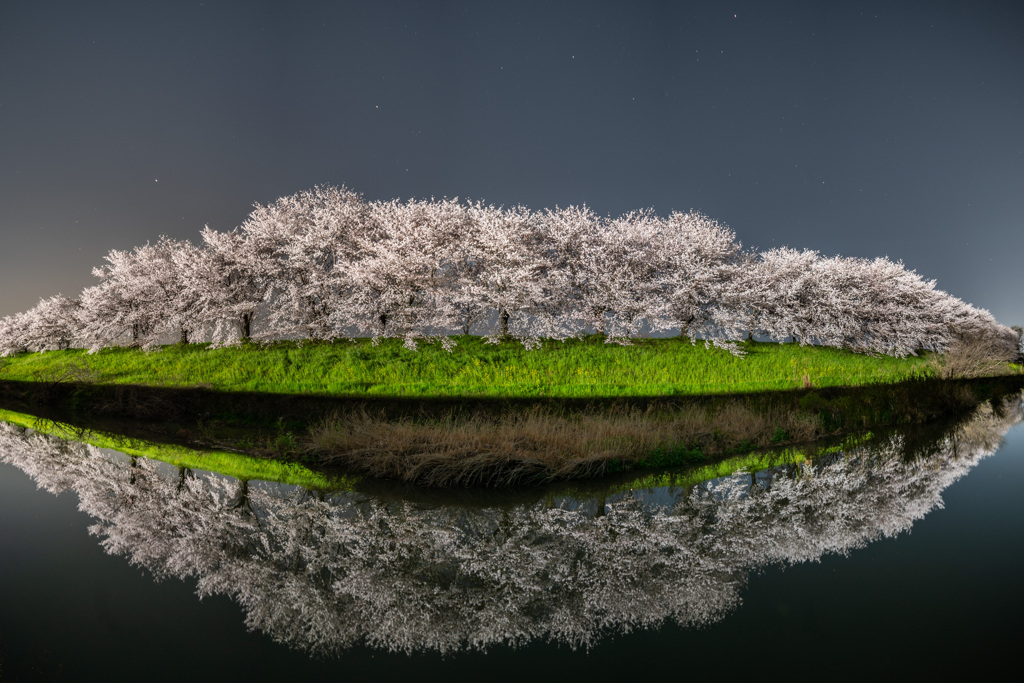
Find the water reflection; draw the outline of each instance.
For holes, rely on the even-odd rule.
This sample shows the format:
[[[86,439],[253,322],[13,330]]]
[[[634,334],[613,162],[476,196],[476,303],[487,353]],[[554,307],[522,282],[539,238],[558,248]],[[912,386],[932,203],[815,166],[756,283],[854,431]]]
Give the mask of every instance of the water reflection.
[[[201,595],[229,594],[242,605],[247,624],[291,645],[317,652],[335,652],[360,643],[397,651],[433,650],[445,652],[544,639],[576,647],[591,644],[606,633],[653,627],[667,620],[697,625],[720,619],[737,606],[749,571],[770,563],[815,561],[827,553],[846,553],[880,537],[898,534],[941,504],[943,490],[998,448],[1006,431],[1024,418],[1020,395],[993,408],[986,404],[970,419],[930,439],[899,435],[814,459],[676,488],[621,491],[593,497],[547,496],[523,502],[472,506],[417,502],[357,492],[321,493],[273,483],[237,480],[116,454],[0,422],[0,460],[18,466],[49,492],[75,491],[83,509],[97,520],[90,530],[110,553],[124,555],[158,577],[194,577]]]

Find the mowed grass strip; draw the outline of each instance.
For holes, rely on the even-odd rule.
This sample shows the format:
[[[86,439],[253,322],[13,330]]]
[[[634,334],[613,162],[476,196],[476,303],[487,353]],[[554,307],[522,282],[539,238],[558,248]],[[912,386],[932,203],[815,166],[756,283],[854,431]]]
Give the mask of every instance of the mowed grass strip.
[[[31,381],[80,381],[174,387],[208,387],[217,390],[355,396],[456,397],[567,397],[580,398],[689,395],[754,392],[800,388],[890,383],[935,374],[928,356],[903,358],[868,356],[832,348],[756,342],[740,343],[748,355],[740,359],[724,351],[676,338],[636,340],[632,346],[609,344],[594,338],[545,342],[542,349],[528,351],[518,343],[487,344],[482,337],[456,337],[458,345],[451,354],[436,345],[421,344],[417,352],[402,347],[401,340],[387,339],[374,346],[369,339],[329,343],[279,342],[267,346],[251,345],[211,350],[203,344],[168,346],[153,352],[124,348],[106,349],[92,355],[80,350],[25,354],[0,361],[0,379]]]

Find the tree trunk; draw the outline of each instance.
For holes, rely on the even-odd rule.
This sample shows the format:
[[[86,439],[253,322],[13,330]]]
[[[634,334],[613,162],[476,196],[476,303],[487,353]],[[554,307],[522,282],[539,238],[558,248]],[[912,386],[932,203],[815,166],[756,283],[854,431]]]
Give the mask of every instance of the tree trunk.
[[[500,314],[500,334],[502,338],[507,338],[509,335],[508,330],[508,326],[510,315],[506,310],[502,310]]]
[[[233,509],[239,509],[247,512],[251,512],[249,494],[249,480],[245,479],[246,480],[240,480],[236,499],[231,503],[230,508]]]
[[[388,317],[387,314],[380,314],[378,318],[379,328],[379,336],[384,336],[386,330],[386,326]]]
[[[681,327],[680,338],[688,337],[689,328],[695,319],[695,316],[692,315],[687,318],[685,322]]]
[[[248,312],[241,315],[241,329],[242,333],[241,338],[244,341],[249,340],[251,335],[251,326],[253,314]]]
[[[184,326],[180,326],[180,345],[187,345],[189,342],[189,332]]]
[[[179,475],[177,487],[177,491],[180,492],[184,488],[186,480],[192,477],[193,473],[191,469],[182,466],[178,466]]]

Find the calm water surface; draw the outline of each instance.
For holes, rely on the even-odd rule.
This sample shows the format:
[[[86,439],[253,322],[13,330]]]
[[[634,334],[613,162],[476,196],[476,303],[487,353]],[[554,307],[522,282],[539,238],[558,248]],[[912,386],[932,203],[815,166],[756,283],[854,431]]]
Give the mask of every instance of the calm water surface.
[[[0,423],[0,680],[230,680],[322,674],[337,679],[400,679],[438,672],[448,680],[510,680],[626,676],[755,675],[777,670],[798,678],[928,675],[965,663],[980,673],[1009,661],[1024,637],[1024,487],[1024,429],[1020,399],[994,411],[985,405],[974,418],[930,440],[899,435],[818,458],[687,486],[556,494],[539,492],[455,502],[428,493],[405,495],[361,491],[311,492],[267,482],[247,482],[128,457]]]

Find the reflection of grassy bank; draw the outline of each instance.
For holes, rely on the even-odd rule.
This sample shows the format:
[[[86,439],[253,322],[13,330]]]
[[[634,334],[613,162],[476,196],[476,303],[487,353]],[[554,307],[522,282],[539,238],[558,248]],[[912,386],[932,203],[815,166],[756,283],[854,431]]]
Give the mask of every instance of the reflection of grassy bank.
[[[198,450],[179,445],[161,443],[74,427],[68,424],[0,409],[0,421],[49,435],[113,450],[134,457],[144,457],[187,469],[209,471],[248,481],[275,481],[321,491],[351,490],[359,488],[360,478],[327,475],[310,470],[301,464],[255,457],[239,453],[214,450]],[[739,471],[755,472],[779,465],[804,462],[808,457],[808,451],[791,448],[752,452],[703,465],[659,471],[603,486],[601,490],[606,493],[638,488],[685,487],[732,474]],[[854,446],[870,439],[871,434],[846,439],[841,446],[811,450],[816,454]],[[575,491],[573,486],[559,488],[560,496]],[[583,499],[592,496],[581,489]],[[698,451],[694,460],[702,460]]]
[[[255,480],[276,481],[314,489],[341,489],[350,487],[350,483],[342,478],[325,476],[298,463],[262,458],[220,450],[197,450],[179,445],[165,444],[79,428],[67,424],[10,411],[0,409],[0,420],[46,434],[90,444],[99,448],[109,448],[131,456],[149,458],[185,468],[210,471],[231,476],[241,480]]]
[[[814,457],[847,450],[870,442],[874,436],[870,431],[862,434],[851,436],[834,445],[817,448],[789,448],[764,451],[758,451],[724,459],[710,464],[697,466],[681,470],[650,473],[614,486],[612,490],[640,489],[650,489],[662,487],[684,488],[740,472],[754,473],[782,465],[802,463]]]
[[[210,351],[203,345],[169,346],[152,353],[122,348],[106,349],[90,356],[79,350],[26,354],[7,360],[0,368],[0,379],[27,381],[74,381],[171,387],[205,387],[221,391],[372,397],[584,397],[663,396],[757,392],[807,387],[854,386],[883,382],[888,383],[934,374],[928,358],[872,357],[832,348],[753,342],[740,342],[747,354],[743,359],[678,338],[636,340],[632,346],[609,345],[596,338],[545,343],[544,348],[530,352],[514,341],[491,346],[478,337],[459,337],[453,354],[429,344],[414,352],[402,347],[400,340],[383,340],[375,347],[366,338],[354,342],[310,343],[280,342],[264,348],[254,345]]]

